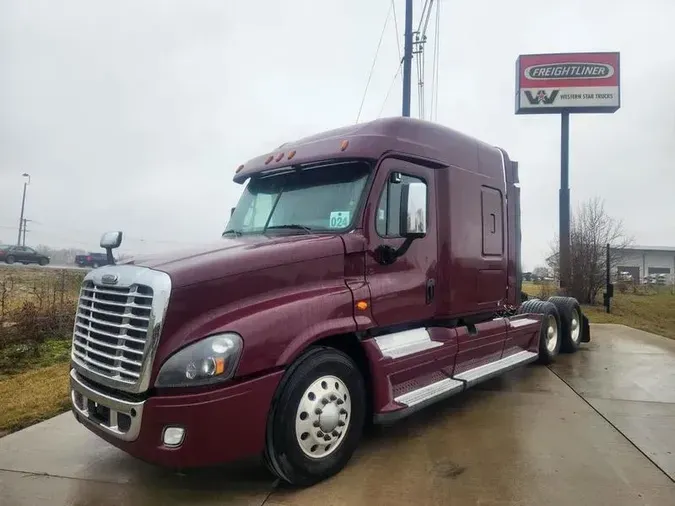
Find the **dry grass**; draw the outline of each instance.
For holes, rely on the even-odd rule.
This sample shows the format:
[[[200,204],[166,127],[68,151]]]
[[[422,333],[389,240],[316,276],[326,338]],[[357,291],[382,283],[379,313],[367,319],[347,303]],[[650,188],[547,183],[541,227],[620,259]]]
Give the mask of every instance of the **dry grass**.
[[[0,381],[0,434],[12,432],[49,418],[67,410],[69,406],[69,362],[60,363],[15,375]]]
[[[18,310],[27,302],[35,305],[40,308],[51,306],[71,306],[76,304],[80,286],[84,276],[84,272],[64,269],[56,269],[36,267],[9,267],[0,265],[0,319],[5,318],[14,311]]]
[[[68,374],[71,337],[79,289],[84,273],[79,271],[18,267],[0,267],[0,435],[17,430],[51,417],[68,409]]]
[[[615,296],[612,300],[610,315],[606,313],[603,305],[583,306],[583,310],[588,317],[591,323],[613,323],[625,325],[657,334],[668,338],[675,339],[675,295],[672,287],[637,287],[622,293],[615,289]],[[528,295],[545,299],[542,292],[552,292],[548,296],[553,295],[551,287],[544,287],[530,283],[523,283],[523,289]]]

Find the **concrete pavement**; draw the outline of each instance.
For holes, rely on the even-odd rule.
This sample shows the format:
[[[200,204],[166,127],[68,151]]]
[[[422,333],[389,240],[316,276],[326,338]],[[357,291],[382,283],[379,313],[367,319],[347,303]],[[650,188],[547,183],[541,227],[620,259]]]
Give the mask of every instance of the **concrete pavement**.
[[[550,369],[538,365],[517,370],[390,427],[380,427],[364,440],[349,466],[335,478],[306,490],[294,490],[277,484],[257,461],[178,474],[141,463],[106,444],[78,425],[68,413],[0,440],[0,506],[55,505],[94,506],[159,505],[358,505],[370,503],[388,505],[565,505],[632,505],[641,504],[673,506],[675,495],[675,342],[616,325],[593,326],[593,341],[575,355],[562,355]]]

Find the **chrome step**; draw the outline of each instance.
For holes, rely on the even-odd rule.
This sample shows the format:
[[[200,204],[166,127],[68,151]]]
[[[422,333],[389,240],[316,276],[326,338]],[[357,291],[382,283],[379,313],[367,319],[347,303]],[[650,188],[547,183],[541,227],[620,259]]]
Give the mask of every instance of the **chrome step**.
[[[412,407],[443,394],[456,393],[460,391],[463,387],[463,382],[450,378],[446,378],[439,381],[406,393],[394,399],[397,403]]]
[[[379,423],[389,423],[405,417],[427,406],[452,396],[468,388],[522,365],[535,361],[538,357],[537,353],[530,352],[524,350],[491,363],[483,365],[448,378],[430,384],[415,390],[406,393],[394,398],[395,402],[406,407],[399,410],[376,414],[374,422]]]
[[[418,328],[375,337],[374,340],[384,357],[395,359],[411,355],[415,353],[432,349],[443,345],[443,343],[431,340],[430,334],[426,328]]]
[[[501,359],[475,368],[453,376],[455,379],[466,382],[468,388],[474,385],[487,380],[493,378],[519,366],[536,360],[538,356],[536,352],[522,351]]]

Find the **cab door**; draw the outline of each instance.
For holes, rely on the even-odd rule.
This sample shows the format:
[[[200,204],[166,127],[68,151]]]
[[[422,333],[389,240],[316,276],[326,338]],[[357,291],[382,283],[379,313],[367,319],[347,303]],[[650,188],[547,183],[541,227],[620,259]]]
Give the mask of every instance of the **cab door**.
[[[366,258],[366,276],[370,288],[372,314],[379,328],[390,328],[402,324],[412,324],[419,323],[421,327],[435,316],[436,307],[437,245],[437,230],[435,173],[433,169],[394,158],[387,158],[381,162],[377,171],[366,209],[365,233],[368,243]],[[423,183],[426,189],[426,231],[425,236],[412,240],[407,251],[390,263],[382,262],[382,251],[398,250],[406,240],[400,235],[400,223],[407,210],[401,208],[401,196],[404,186],[410,183]],[[418,218],[423,219],[420,212]]]

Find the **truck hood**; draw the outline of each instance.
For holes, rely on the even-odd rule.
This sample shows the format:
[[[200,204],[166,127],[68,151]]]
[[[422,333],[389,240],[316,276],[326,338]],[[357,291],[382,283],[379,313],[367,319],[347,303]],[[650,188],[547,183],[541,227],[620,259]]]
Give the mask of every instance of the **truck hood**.
[[[144,266],[165,272],[171,276],[173,286],[177,288],[251,271],[257,271],[286,264],[295,263],[344,253],[344,244],[341,238],[335,235],[313,235],[296,235],[266,236],[256,235],[233,238],[223,238],[217,242],[200,247],[163,254],[135,257],[119,264]]]

